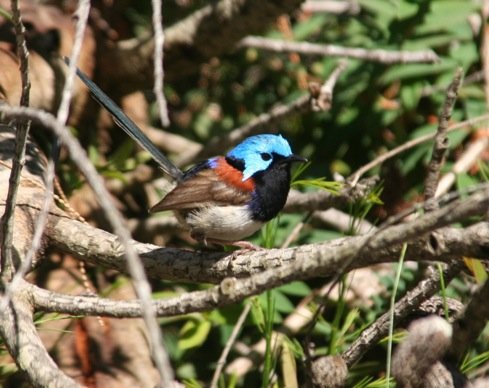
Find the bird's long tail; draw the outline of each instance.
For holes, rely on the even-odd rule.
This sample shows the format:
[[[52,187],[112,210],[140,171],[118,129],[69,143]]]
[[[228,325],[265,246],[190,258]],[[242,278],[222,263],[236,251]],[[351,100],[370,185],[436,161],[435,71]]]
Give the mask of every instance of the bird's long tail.
[[[141,130],[122,110],[113,100],[109,97],[92,81],[82,72],[77,68],[77,75],[84,83],[88,88],[93,98],[111,114],[116,124],[123,130],[144,149],[149,152],[152,157],[163,171],[178,181],[182,178],[183,172],[170,161]],[[68,65],[68,61],[65,57],[65,61]]]

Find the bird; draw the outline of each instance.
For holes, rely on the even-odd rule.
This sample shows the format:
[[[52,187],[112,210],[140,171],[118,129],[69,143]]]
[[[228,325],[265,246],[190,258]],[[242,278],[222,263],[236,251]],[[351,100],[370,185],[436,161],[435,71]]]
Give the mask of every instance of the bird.
[[[181,224],[190,231],[190,236],[195,240],[205,244],[232,245],[246,249],[256,249],[253,244],[243,240],[256,232],[267,222],[277,216],[286,203],[291,183],[291,165],[295,162],[307,162],[306,158],[293,153],[287,140],[279,134],[261,134],[248,137],[223,156],[212,157],[197,164],[185,172],[181,170],[170,161],[126,114],[92,81],[77,68],[77,74],[89,90],[93,98],[112,115],[115,123],[152,156],[162,170],[177,182],[175,186],[163,199],[150,208],[150,212],[173,211]]]

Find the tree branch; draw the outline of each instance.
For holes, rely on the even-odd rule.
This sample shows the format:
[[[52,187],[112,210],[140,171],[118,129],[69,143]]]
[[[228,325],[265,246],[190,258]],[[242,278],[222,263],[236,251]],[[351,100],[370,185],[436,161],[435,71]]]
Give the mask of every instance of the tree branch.
[[[270,51],[282,53],[298,53],[306,55],[316,55],[330,57],[340,57],[351,58],[382,63],[383,64],[406,63],[435,63],[439,61],[438,56],[431,50],[410,52],[406,51],[390,51],[379,49],[368,49],[319,44],[304,42],[296,42],[252,36],[248,36],[239,42],[238,48],[249,47],[263,49]]]
[[[401,145],[379,156],[372,161],[363,166],[353,173],[347,180],[353,185],[368,171],[378,166],[401,153],[406,151],[419,145],[433,139],[436,135],[436,131],[432,133],[425,135],[404,143]],[[480,122],[489,120],[489,114],[485,114],[450,126],[447,130],[448,133],[468,127]]]
[[[255,273],[248,278],[239,279],[227,277],[222,280],[219,286],[203,291],[188,293],[179,297],[157,302],[155,307],[159,315],[173,315],[206,310],[240,301],[244,298],[291,281],[311,277],[324,276],[336,274],[339,268],[344,269],[372,264],[363,260],[371,254],[372,261],[377,261],[381,252],[403,242],[411,240],[443,226],[480,213],[481,208],[489,205],[489,188],[474,193],[466,199],[455,201],[448,205],[404,224],[387,227],[369,235],[347,239],[335,240],[336,246],[325,248],[324,244],[304,246],[292,249],[263,251],[226,256],[222,254],[223,262],[227,264],[226,270],[229,275],[233,275],[236,262],[244,259],[248,265],[261,256],[276,259],[282,265],[264,270],[263,266]],[[134,302],[126,304],[87,298],[76,297],[76,302],[70,296],[60,296],[60,300],[47,297],[36,300],[36,306],[42,309],[79,314],[91,314],[121,316],[137,316],[139,304]],[[447,249],[433,232],[429,238],[431,250],[437,251]],[[487,252],[487,240],[480,245],[481,241],[476,239],[482,252]],[[166,254],[186,252],[174,249],[165,249]],[[477,227],[489,228],[484,222],[466,230]],[[201,281],[205,275],[195,274],[193,276]],[[183,260],[175,260],[174,265],[178,267]],[[206,257],[201,253],[194,253],[196,257]],[[345,268],[344,262],[349,262],[348,268]],[[193,253],[187,252],[191,259]],[[212,253],[215,259],[218,253]],[[39,292],[33,296],[38,298]],[[152,274],[156,267],[152,267]],[[57,304],[53,305],[54,300]]]
[[[462,80],[463,74],[462,68],[458,68],[456,71],[453,79],[447,90],[444,104],[439,116],[439,125],[435,136],[432,154],[428,169],[428,173],[425,180],[425,198],[426,200],[434,198],[439,179],[440,171],[445,159],[449,144],[447,133],[449,122]],[[436,202],[430,202],[432,203],[427,203],[425,209],[428,211],[432,210],[436,206]]]

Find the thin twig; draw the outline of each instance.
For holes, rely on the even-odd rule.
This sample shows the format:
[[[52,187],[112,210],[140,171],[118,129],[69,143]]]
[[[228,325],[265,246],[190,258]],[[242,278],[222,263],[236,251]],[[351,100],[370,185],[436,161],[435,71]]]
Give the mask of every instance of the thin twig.
[[[450,172],[447,173],[440,179],[436,190],[435,197],[438,197],[448,192],[448,191],[455,181],[458,174],[468,171],[479,158],[482,153],[487,150],[489,143],[489,137],[485,136],[472,142],[454,164]]]
[[[287,53],[294,52],[306,55],[318,55],[323,56],[352,58],[377,62],[385,64],[404,63],[435,63],[439,61],[438,56],[431,50],[407,52],[409,51],[391,51],[379,49],[374,49],[370,50],[362,48],[344,47],[333,45],[327,45],[304,42],[294,42],[282,40],[258,37],[259,36],[248,36],[240,41],[237,47],[248,47],[264,49],[270,51],[282,53]]]
[[[167,128],[170,124],[168,113],[167,102],[164,96],[163,90],[164,84],[164,69],[163,65],[164,47],[164,37],[162,15],[162,0],[152,0],[152,19],[154,34],[154,76],[155,80],[153,89],[155,94],[159,113],[162,125]]]
[[[403,152],[415,147],[432,139],[436,136],[436,132],[418,137],[399,146],[379,156],[372,161],[366,164],[351,174],[348,180],[354,186],[362,176],[368,171],[382,164],[387,160],[392,158]],[[489,120],[489,114],[485,114],[453,125],[447,128],[447,133],[473,126],[478,122]]]
[[[15,153],[9,181],[9,188],[7,196],[7,202],[4,213],[1,219],[2,231],[2,237],[0,251],[0,274],[3,281],[7,281],[11,279],[15,270],[12,255],[13,227],[13,220],[21,171],[25,163],[25,157],[26,143],[30,127],[30,121],[20,118],[15,139]],[[20,101],[20,106],[29,106],[29,101],[30,88],[29,71],[28,52],[25,39],[25,30],[20,13],[18,0],[11,0],[12,19],[15,31],[17,56],[20,62],[20,67],[22,86],[22,91]]]
[[[430,162],[428,166],[428,172],[425,181],[425,186],[424,195],[426,200],[434,198],[439,179],[441,169],[444,163],[446,154],[449,146],[449,142],[447,132],[449,121],[452,115],[453,109],[463,77],[463,68],[458,68],[455,73],[454,77],[446,92],[445,101],[439,116],[439,125],[435,136],[432,154]],[[426,202],[425,210],[430,211],[437,205],[433,202],[432,204]]]
[[[249,312],[251,308],[251,303],[246,303],[244,308],[239,317],[237,321],[222,353],[216,365],[216,368],[211,381],[210,388],[216,388],[218,384],[218,381],[227,358],[242,327]]]
[[[326,13],[335,14],[342,14],[346,13],[350,15],[355,15],[359,13],[361,9],[359,4],[353,0],[338,1],[338,0],[331,1],[325,0],[306,0],[301,6],[301,10],[305,12],[318,13],[322,12]]]

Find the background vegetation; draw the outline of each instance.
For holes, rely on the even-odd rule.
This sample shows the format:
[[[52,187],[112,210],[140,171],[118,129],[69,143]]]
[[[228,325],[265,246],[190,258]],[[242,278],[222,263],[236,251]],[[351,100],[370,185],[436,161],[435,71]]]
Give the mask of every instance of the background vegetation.
[[[487,1],[470,0],[378,0],[289,2],[266,24],[250,20],[250,34],[289,42],[304,42],[366,49],[362,55],[324,55],[293,50],[282,52],[260,48],[247,40],[226,44],[233,23],[241,29],[251,10],[230,22],[214,18],[199,32],[198,50],[165,48],[165,94],[171,124],[162,130],[148,63],[122,64],[133,60],[118,53],[117,41],[136,39],[143,43],[152,32],[150,1],[95,2],[89,19],[90,35],[84,46],[85,62],[80,65],[123,108],[174,161],[184,168],[209,151],[225,153],[233,141],[216,145],[216,139],[227,139],[230,133],[282,105],[287,106],[311,91],[311,83],[323,84],[346,58],[335,85],[330,108],[315,110],[305,104],[295,113],[266,123],[256,131],[281,133],[289,140],[294,151],[312,162],[297,174],[293,188],[306,192],[322,191],[340,196],[356,170],[388,151],[437,130],[448,88],[458,68],[465,74],[448,125],[479,118],[487,112],[488,96],[483,75],[489,70],[487,62]],[[228,343],[232,346],[217,384],[224,387],[332,385],[330,373],[341,374],[340,361],[323,356],[344,356],[364,331],[390,310],[391,304],[434,274],[418,261],[403,262],[403,254],[387,259],[400,264],[378,264],[347,273],[297,280],[225,307],[159,319],[175,378],[187,387],[207,386],[212,379],[220,356]],[[364,177],[377,177],[359,199],[341,201],[334,207],[346,217],[346,222],[322,209],[283,213],[250,241],[267,248],[313,244],[364,233],[424,200],[427,167],[432,157],[433,141],[423,142],[370,169]],[[118,209],[126,216],[135,240],[170,247],[198,249],[169,213],[148,216],[147,211],[169,188],[152,161],[101,112],[79,88],[80,113],[72,115],[70,125],[112,193]],[[35,322],[48,350],[62,370],[82,384],[97,386],[147,385],[158,380],[143,335],[140,320],[98,319],[39,312]],[[114,270],[88,264],[80,271],[77,258],[49,245],[30,280],[41,287],[72,294],[85,292],[86,287],[106,298],[133,298],[129,279]],[[441,167],[441,176],[456,172],[450,190],[466,195],[468,188],[488,181],[488,131],[484,119],[450,134],[446,161]],[[393,332],[370,344],[364,355],[349,366],[345,386],[360,387],[397,386],[389,371],[392,356],[389,348],[405,338],[408,323],[428,313],[416,304],[405,320],[397,322]],[[484,264],[468,259],[454,278],[438,281],[437,313],[452,322],[472,298],[473,291],[487,279]],[[106,215],[64,148],[56,172],[73,208],[95,226],[110,230]],[[487,376],[489,333],[486,327],[454,367],[471,380]],[[215,6],[225,2],[182,0],[162,4],[165,32],[206,6]],[[155,300],[211,288],[207,282],[183,282],[154,278],[148,272]],[[44,30],[26,14],[24,22],[33,24],[28,29],[28,43],[33,50],[46,46],[46,30],[63,34],[62,25]],[[4,349],[0,380],[7,386],[14,386],[21,375]],[[408,52],[403,60],[373,59],[367,54],[379,50]],[[51,151],[52,138],[34,127],[32,134],[47,156]],[[477,216],[460,221],[453,227],[465,228],[487,218],[487,208]],[[67,15],[75,8],[70,2],[47,2]],[[235,341],[228,342],[240,316],[244,319]],[[335,361],[320,372],[313,360]],[[473,157],[461,170],[456,164],[467,154]],[[426,55],[418,60],[408,58],[417,51]],[[49,55],[64,51],[55,43]],[[447,258],[462,260],[462,256],[447,252]],[[8,32],[1,30],[0,39],[8,41]],[[45,6],[27,2],[34,9]],[[137,336],[124,345],[126,337]],[[483,327],[487,317],[479,317]]]

